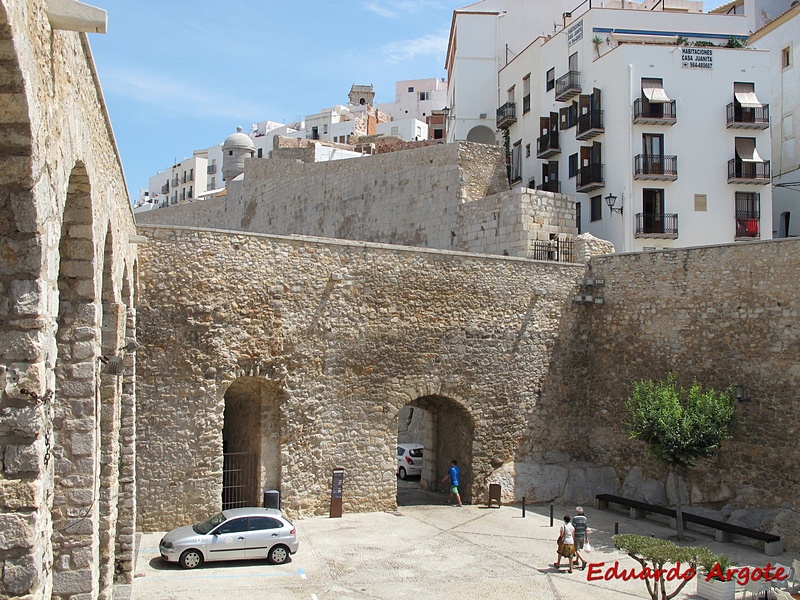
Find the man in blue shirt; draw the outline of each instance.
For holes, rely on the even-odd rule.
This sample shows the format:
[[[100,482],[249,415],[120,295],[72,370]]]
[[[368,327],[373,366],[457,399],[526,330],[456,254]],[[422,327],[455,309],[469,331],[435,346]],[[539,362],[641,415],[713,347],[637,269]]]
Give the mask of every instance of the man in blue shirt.
[[[449,478],[450,482],[450,494],[448,502],[452,501],[454,495],[457,501],[457,506],[461,507],[462,503],[458,489],[460,474],[460,469],[457,464],[457,460],[453,460],[448,473],[442,480],[443,482]]]

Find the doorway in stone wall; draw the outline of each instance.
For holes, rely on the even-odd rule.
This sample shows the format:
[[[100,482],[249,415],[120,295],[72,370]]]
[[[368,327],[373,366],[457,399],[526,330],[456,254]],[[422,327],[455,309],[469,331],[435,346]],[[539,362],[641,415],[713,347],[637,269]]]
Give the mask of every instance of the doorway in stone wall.
[[[223,464],[222,509],[249,506],[261,506],[263,502],[262,491],[267,490],[280,490],[281,476],[280,431],[280,394],[273,383],[264,378],[246,376],[235,379],[226,392],[223,423]]]
[[[441,480],[447,473],[452,460],[456,459],[461,469],[460,494],[463,502],[469,503],[472,497],[471,492],[472,475],[471,470],[474,423],[466,409],[456,401],[444,396],[431,395],[417,398],[398,412],[398,446],[402,443],[418,443],[423,445],[423,465],[418,481],[411,478],[404,480],[398,475],[397,505],[442,504],[447,502],[449,494],[449,485]],[[399,473],[399,464],[396,468]]]

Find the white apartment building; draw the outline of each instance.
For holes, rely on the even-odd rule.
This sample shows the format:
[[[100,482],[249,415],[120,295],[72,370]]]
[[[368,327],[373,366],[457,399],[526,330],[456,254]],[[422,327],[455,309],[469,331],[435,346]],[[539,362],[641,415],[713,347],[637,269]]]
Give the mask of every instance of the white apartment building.
[[[508,131],[512,180],[520,185],[575,195],[579,230],[613,242],[618,252],[724,243],[772,237],[769,107],[771,90],[769,52],[723,46],[733,39],[739,41],[747,38],[746,22],[741,16],[683,12],[593,8],[573,17],[553,36],[536,39],[499,72],[500,93],[497,126]]]
[[[209,160],[202,150],[193,156],[173,165],[169,168],[162,171],[149,179],[148,191],[151,202],[163,206],[189,201],[194,201],[198,193],[206,191]]]
[[[784,0],[782,7],[769,7],[776,12],[783,7],[784,11],[749,37],[750,45],[770,52],[772,91],[770,109],[772,140],[771,168],[772,172],[772,197],[773,233],[774,237],[800,236],[800,112],[800,73],[797,66],[800,59],[800,3],[790,7],[789,0]]]
[[[390,116],[393,121],[401,122],[407,122],[411,119],[429,124],[435,111],[440,111],[445,108],[447,101],[447,84],[444,79],[432,78],[424,79],[396,81],[395,98],[394,103],[382,103],[377,105],[378,109]],[[430,139],[444,139],[444,127],[429,127],[429,135]],[[414,125],[406,125],[398,127],[415,134],[410,138],[400,134],[405,139],[410,140],[416,137]],[[382,133],[385,128],[379,128],[378,133]]]
[[[496,141],[494,116],[497,106],[497,72],[528,46],[534,38],[553,33],[554,24],[562,24],[564,14],[575,8],[576,0],[482,0],[454,11],[450,31],[445,67],[448,73],[447,110],[447,141],[465,140],[490,144]]]

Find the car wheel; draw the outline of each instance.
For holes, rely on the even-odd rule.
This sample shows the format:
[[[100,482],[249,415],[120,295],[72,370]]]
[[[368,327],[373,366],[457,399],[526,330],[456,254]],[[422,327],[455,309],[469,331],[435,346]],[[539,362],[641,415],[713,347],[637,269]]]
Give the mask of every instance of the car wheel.
[[[269,553],[268,557],[270,562],[274,564],[283,564],[289,560],[290,553],[287,547],[279,545],[272,548]]]
[[[186,569],[192,569],[198,566],[203,562],[203,558],[200,552],[194,549],[190,549],[182,553],[180,557],[179,562],[182,567]]]
[[[398,475],[401,480],[405,480],[407,477],[407,473],[405,469],[406,468],[400,467],[398,473]]]

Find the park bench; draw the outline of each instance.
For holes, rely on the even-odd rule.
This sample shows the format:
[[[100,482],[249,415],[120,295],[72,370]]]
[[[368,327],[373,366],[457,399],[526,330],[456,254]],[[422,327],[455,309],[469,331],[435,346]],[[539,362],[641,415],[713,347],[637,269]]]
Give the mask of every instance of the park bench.
[[[755,539],[764,543],[764,554],[768,556],[777,556],[783,553],[784,549],[780,536],[728,523],[718,520],[682,511],[683,523],[692,523],[713,529],[715,533],[715,541],[720,542],[731,542],[734,535]],[[595,507],[599,509],[607,509],[610,503],[622,505],[630,509],[630,518],[635,519],[645,518],[647,513],[653,513],[668,516],[671,520],[671,526],[675,528],[676,510],[635,500],[609,494],[598,494],[595,498]]]

